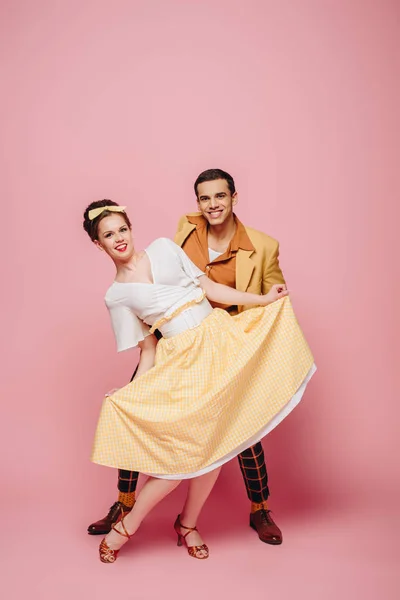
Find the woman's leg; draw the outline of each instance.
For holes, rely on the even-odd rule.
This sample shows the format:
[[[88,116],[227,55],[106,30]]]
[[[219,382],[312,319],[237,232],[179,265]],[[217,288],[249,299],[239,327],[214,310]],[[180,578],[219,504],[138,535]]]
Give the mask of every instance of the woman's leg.
[[[221,468],[217,468],[207,474],[191,479],[189,483],[188,491],[185,503],[180,515],[180,523],[188,528],[196,527],[198,518],[205,503],[215,484],[220,472]],[[203,541],[199,533],[195,531],[188,534],[185,538],[188,546],[201,546]],[[198,554],[199,557],[207,555],[207,551],[201,550]],[[180,532],[184,535],[188,531],[182,528]]]
[[[129,534],[134,534],[147,514],[165,497],[171,492],[180,484],[180,480],[172,480],[158,479],[150,477],[144,485],[132,510],[124,519],[124,525]],[[112,529],[105,539],[109,548],[116,550],[120,548],[127,540],[127,538],[122,537]],[[116,527],[119,531],[123,531],[122,526],[117,523]]]

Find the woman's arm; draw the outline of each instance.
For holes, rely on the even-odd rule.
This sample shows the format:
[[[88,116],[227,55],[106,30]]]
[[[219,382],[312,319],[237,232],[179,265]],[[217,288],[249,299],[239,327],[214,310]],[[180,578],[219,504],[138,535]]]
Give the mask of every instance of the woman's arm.
[[[134,372],[130,381],[131,382],[138,377],[143,374],[154,366],[155,359],[156,347],[158,340],[154,335],[149,335],[141,342],[139,342],[138,346],[141,352],[139,362]],[[119,390],[119,388],[114,388],[105,394],[106,397],[109,397]]]
[[[140,358],[138,366],[133,379],[136,379],[154,366],[155,360],[156,348],[157,342],[157,338],[153,335],[148,335],[145,339],[138,344],[140,351]]]
[[[230,287],[212,281],[206,276],[201,276],[199,280],[200,285],[205,292],[208,299],[219,304],[232,305],[248,305],[252,304],[265,306],[289,294],[284,284],[273,285],[268,293],[264,295],[252,294],[253,293],[242,292]]]

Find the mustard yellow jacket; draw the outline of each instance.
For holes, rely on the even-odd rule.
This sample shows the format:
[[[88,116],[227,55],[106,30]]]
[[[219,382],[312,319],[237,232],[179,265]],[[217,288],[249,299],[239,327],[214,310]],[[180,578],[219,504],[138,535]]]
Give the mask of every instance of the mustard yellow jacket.
[[[257,294],[267,294],[273,284],[285,283],[284,277],[279,265],[279,243],[271,237],[263,233],[249,227],[245,227],[247,233],[256,251],[239,249],[236,258],[236,289]],[[176,244],[182,246],[184,242],[196,226],[188,221],[187,217],[183,216],[179,221],[177,231],[174,239]],[[240,312],[252,307],[249,305],[237,307]],[[197,216],[201,213],[195,213]]]

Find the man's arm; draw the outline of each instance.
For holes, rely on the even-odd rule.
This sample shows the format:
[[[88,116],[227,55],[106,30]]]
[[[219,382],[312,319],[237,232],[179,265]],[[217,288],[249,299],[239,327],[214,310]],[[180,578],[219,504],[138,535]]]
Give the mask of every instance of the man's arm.
[[[208,299],[219,304],[229,305],[246,305],[265,306],[275,301],[288,295],[285,285],[279,285],[271,287],[270,291],[266,295],[262,295],[245,292],[240,291],[225,285],[214,282],[205,275],[202,275],[199,279],[200,286],[205,292]]]
[[[279,265],[279,245],[277,241],[276,246],[270,254],[269,259],[265,264],[263,271],[262,288],[262,294],[267,294],[270,290],[273,285],[278,284],[285,284],[285,280],[283,274]]]

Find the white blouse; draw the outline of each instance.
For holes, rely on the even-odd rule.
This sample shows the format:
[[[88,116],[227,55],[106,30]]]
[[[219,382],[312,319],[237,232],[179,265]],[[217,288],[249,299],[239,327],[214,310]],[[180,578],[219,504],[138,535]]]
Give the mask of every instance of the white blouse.
[[[187,256],[183,250],[171,240],[166,238],[159,238],[150,244],[145,250],[150,262],[153,280],[154,284],[144,283],[122,283],[114,281],[106,293],[105,302],[109,311],[117,345],[118,352],[134,347],[148,335],[150,327],[160,319],[170,314],[185,303],[198,298],[200,294],[198,278],[204,274]]]

